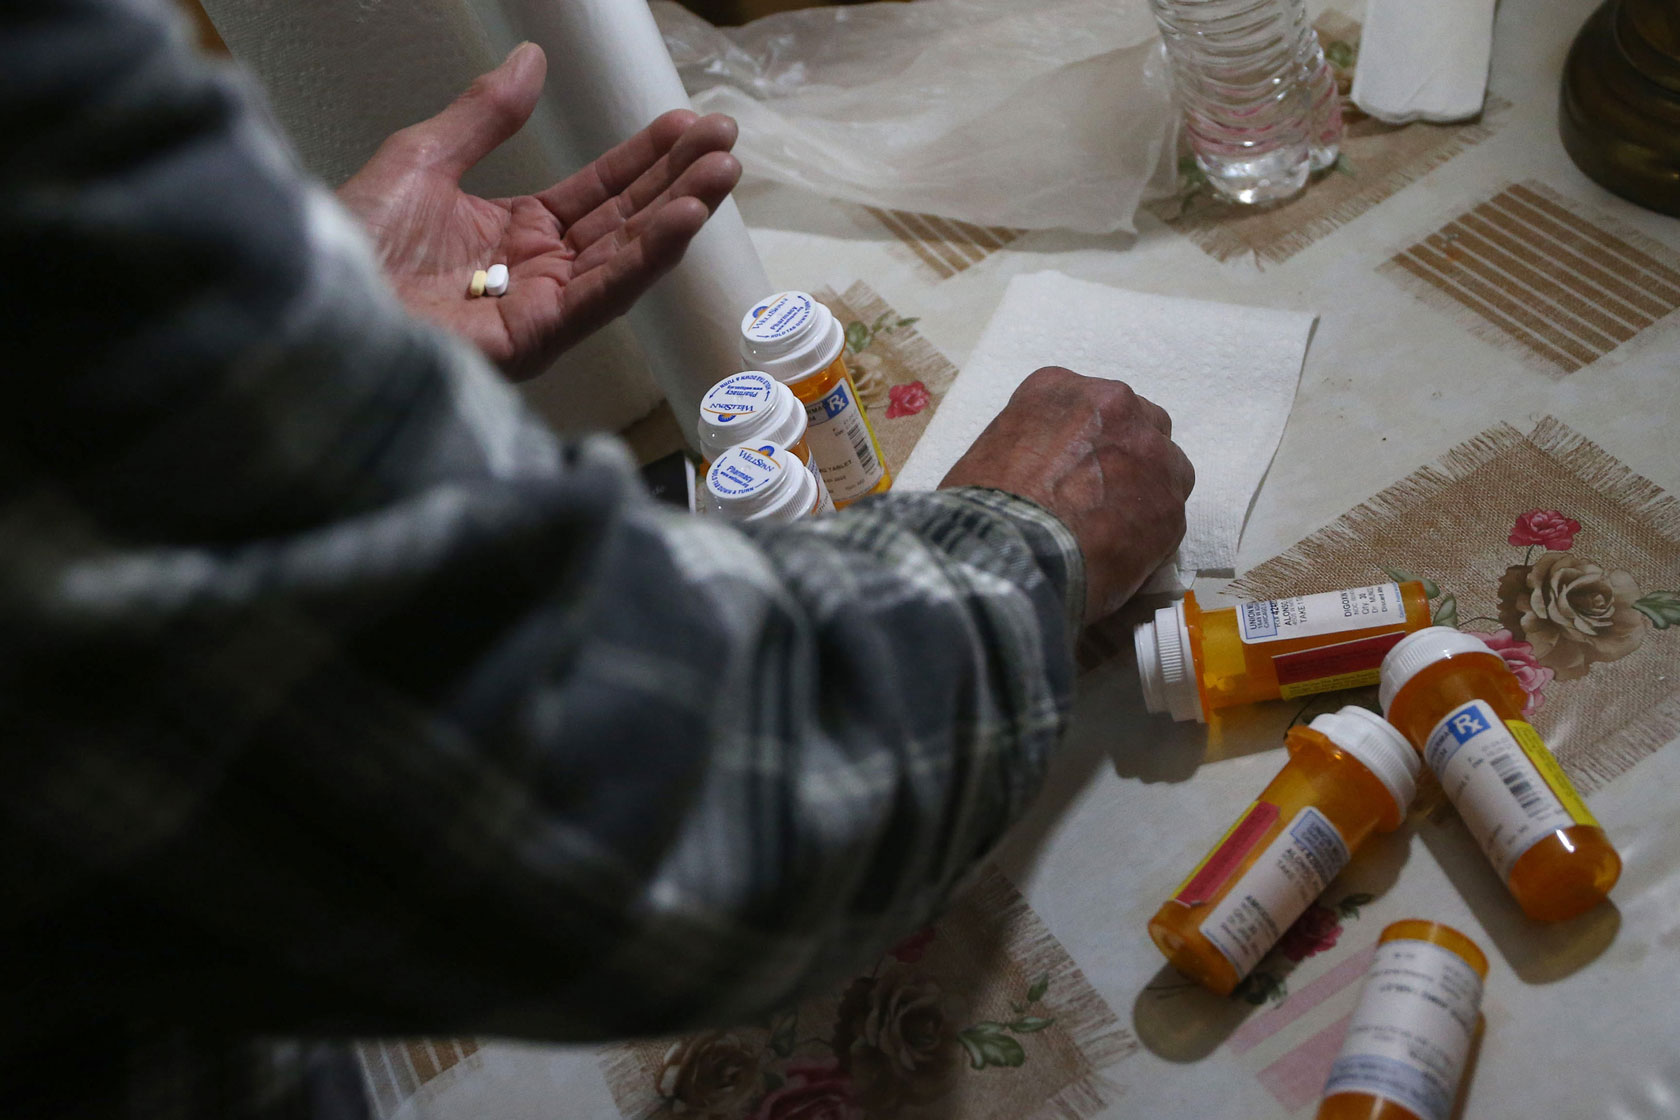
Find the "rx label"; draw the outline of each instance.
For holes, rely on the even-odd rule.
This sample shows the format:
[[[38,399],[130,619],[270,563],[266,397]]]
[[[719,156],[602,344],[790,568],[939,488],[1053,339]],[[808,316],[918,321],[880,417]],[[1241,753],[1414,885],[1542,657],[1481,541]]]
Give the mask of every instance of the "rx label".
[[[848,395],[843,385],[821,401],[826,419],[832,419],[845,411],[848,406]]]
[[[1483,720],[1478,711],[1471,709],[1460,713],[1450,718],[1448,725],[1450,732],[1460,746],[1476,735],[1488,730],[1488,726]]]

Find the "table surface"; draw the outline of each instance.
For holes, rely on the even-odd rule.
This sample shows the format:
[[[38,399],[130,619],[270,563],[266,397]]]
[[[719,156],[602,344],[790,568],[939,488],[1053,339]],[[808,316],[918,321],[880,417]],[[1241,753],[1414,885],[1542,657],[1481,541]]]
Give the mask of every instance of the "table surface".
[[[1556,135],[1557,80],[1569,41],[1594,4],[1556,0],[1505,0],[1498,12],[1488,111],[1465,126],[1351,124],[1346,167],[1273,216],[1243,217],[1193,198],[1140,214],[1136,237],[989,230],[832,202],[786,188],[748,184],[737,195],[757,245],[776,282],[828,294],[846,317],[879,329],[863,350],[865,375],[939,390],[966,358],[1012,275],[1045,269],[1132,290],[1317,312],[1319,317],[1288,428],[1249,519],[1236,569],[1281,587],[1306,566],[1266,562],[1404,479],[1362,517],[1354,536],[1374,541],[1383,516],[1418,528],[1394,549],[1423,559],[1466,553],[1465,534],[1484,534],[1515,563],[1530,557],[1504,543],[1510,520],[1467,525],[1445,476],[1519,462],[1568,473],[1569,486],[1535,483],[1535,506],[1576,493],[1583,549],[1616,516],[1649,548],[1642,588],[1675,588],[1675,493],[1680,485],[1675,429],[1680,293],[1662,278],[1680,273],[1680,222],[1632,207],[1588,182],[1566,159]],[[996,859],[1002,878],[983,885],[1011,906],[1009,961],[1053,961],[1054,982],[1027,1008],[1085,1023],[1062,1056],[1052,1030],[1014,1032],[1024,1064],[961,1073],[963,1087],[906,1116],[1033,1115],[1050,1100],[1009,1095],[1055,1061],[1082,1072],[1083,1097],[1060,1085],[1067,1116],[1309,1116],[1377,933],[1391,919],[1418,914],[1456,925],[1489,952],[1485,1028],[1459,1115],[1473,1117],[1680,1116],[1680,830],[1668,827],[1680,774],[1680,700],[1663,693],[1613,765],[1592,771],[1590,801],[1626,859],[1613,904],[1561,927],[1538,927],[1519,916],[1451,813],[1429,812],[1373,844],[1326,893],[1327,925],[1303,957],[1263,966],[1276,980],[1249,1000],[1221,1000],[1178,984],[1142,931],[1162,897],[1281,765],[1282,732],[1301,704],[1264,704],[1209,729],[1144,715],[1129,654],[1120,653],[1084,674],[1074,728],[1045,796]],[[555,1048],[460,1040],[364,1046],[380,1115],[558,1117],[659,1113],[642,1051]],[[1588,761],[1604,727],[1578,712],[1587,683],[1557,679],[1547,686],[1551,740]],[[1680,679],[1680,635],[1651,625],[1636,667],[1644,682]],[[1320,31],[1356,44],[1358,6],[1322,12]],[[645,452],[672,437],[655,419],[636,433]],[[939,925],[935,942],[961,947],[960,912]],[[1531,323],[1523,315],[1548,293],[1556,306]],[[1413,473],[1468,443],[1440,472]],[[1197,592],[1219,597],[1226,581],[1201,580]]]

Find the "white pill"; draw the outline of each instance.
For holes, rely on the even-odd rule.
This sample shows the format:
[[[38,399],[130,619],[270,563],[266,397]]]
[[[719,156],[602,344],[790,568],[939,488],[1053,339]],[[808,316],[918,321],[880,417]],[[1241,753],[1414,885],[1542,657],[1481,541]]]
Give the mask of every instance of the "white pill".
[[[474,297],[480,296],[484,293],[487,281],[487,274],[485,270],[476,270],[472,275],[469,285],[469,296]]]
[[[503,295],[507,291],[509,283],[509,273],[506,264],[495,264],[488,269],[485,287],[485,291],[488,295],[495,296]]]

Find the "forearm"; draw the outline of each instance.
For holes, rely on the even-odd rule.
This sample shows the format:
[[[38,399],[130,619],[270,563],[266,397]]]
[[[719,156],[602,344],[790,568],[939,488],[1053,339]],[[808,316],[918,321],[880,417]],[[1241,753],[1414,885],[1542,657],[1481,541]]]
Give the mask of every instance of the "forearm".
[[[1067,613],[1083,596],[1078,551],[1059,523],[1018,500],[985,495],[892,496],[819,524],[751,534],[655,509],[616,444],[558,445],[475,354],[404,319],[341,212],[289,170],[237,91],[204,76],[128,5],[64,0],[0,23],[11,84],[0,111],[34,129],[6,164],[0,235],[9,276],[28,275],[31,253],[83,279],[18,301],[20,351],[55,354],[53,373],[26,378],[0,432],[7,532],[0,550],[0,695],[11,718],[0,850],[12,853],[0,922],[31,974],[18,979],[16,1032],[48,1031],[133,1005],[246,1030],[495,1031],[583,1038],[732,1017],[769,1005],[923,918],[1020,810],[1040,776],[1071,687]]]

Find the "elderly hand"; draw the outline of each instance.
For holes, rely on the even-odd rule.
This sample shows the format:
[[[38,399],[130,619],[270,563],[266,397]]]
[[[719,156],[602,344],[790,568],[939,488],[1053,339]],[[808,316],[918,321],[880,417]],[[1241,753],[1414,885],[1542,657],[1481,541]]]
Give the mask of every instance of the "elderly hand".
[[[740,165],[729,153],[737,132],[728,117],[672,110],[579,172],[538,194],[489,201],[466,193],[459,186],[460,175],[524,126],[540,96],[547,65],[541,48],[527,42],[438,115],[394,134],[337,195],[371,233],[388,277],[411,312],[470,340],[516,379],[542,372],[561,351],[629,308],[635,299],[679,260],[686,246],[739,179]],[[471,273],[495,263],[508,265],[511,286],[501,298],[468,298]]]
[[[999,414],[942,481],[941,487],[982,486],[1008,491],[1033,500],[1061,518],[1080,543],[1087,569],[1086,621],[1100,620],[1123,604],[1175,550],[1185,530],[1185,503],[1194,485],[1194,469],[1171,438],[1171,420],[1165,411],[1119,382],[1085,377],[1059,367],[1045,367],[1028,376]]]

